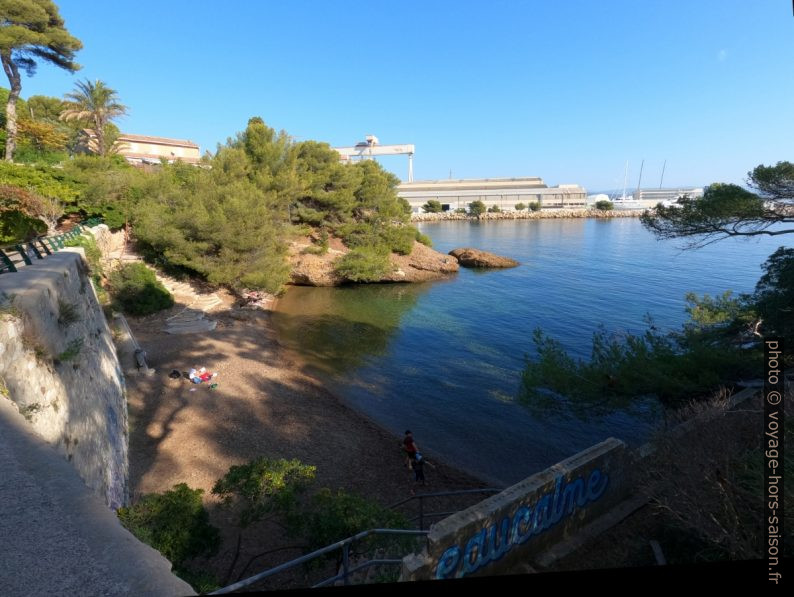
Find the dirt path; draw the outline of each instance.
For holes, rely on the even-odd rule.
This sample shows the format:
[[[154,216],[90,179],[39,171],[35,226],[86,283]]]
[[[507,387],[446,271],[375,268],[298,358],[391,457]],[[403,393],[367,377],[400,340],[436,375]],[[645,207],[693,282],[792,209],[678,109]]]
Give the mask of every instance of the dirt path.
[[[130,426],[130,476],[133,495],[164,491],[181,482],[204,490],[207,504],[213,509],[213,522],[223,527],[227,521],[209,493],[213,485],[231,466],[258,457],[297,459],[317,467],[317,486],[346,489],[375,499],[385,505],[407,498],[415,485],[399,449],[401,438],[393,436],[328,393],[318,381],[302,373],[300,363],[293,360],[277,345],[267,312],[231,310],[231,297],[223,296],[224,304],[213,310],[211,317],[219,322],[215,330],[202,334],[169,335],[162,331],[164,320],[180,310],[183,306],[146,318],[130,318],[129,324],[157,374],[150,378],[132,376],[128,378]],[[426,470],[428,483],[423,492],[484,487],[484,482],[438,462],[436,468]],[[167,377],[172,368],[184,372],[196,364],[218,372],[217,389],[211,391],[208,384],[194,385],[184,379],[172,380]],[[462,507],[474,503],[470,496]]]

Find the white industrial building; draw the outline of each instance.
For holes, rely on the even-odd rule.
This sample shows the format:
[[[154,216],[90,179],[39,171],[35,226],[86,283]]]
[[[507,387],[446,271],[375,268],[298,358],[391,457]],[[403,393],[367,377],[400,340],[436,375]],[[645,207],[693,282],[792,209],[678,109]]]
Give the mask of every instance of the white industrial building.
[[[503,211],[513,211],[518,203],[527,204],[538,201],[543,209],[582,209],[586,207],[587,193],[583,187],[575,184],[564,184],[552,187],[547,186],[540,177],[521,178],[468,179],[407,182],[398,186],[398,195],[409,202],[414,213],[422,212],[422,206],[429,200],[436,200],[441,203],[443,211],[453,211],[457,209],[467,209],[470,202],[480,200],[488,207],[497,206]]]

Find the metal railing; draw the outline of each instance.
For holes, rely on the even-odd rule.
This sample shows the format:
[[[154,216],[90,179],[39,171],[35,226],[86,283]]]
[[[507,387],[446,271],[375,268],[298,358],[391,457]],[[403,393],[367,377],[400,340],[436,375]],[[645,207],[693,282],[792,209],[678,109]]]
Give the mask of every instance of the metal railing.
[[[402,559],[371,559],[350,567],[350,548],[354,543],[372,535],[426,536],[430,531],[423,528],[426,519],[448,516],[458,511],[424,513],[424,501],[433,498],[475,494],[498,494],[504,489],[494,488],[475,489],[438,492],[415,495],[388,506],[389,509],[394,509],[413,501],[418,501],[419,514],[408,521],[419,522],[419,530],[383,529],[371,529],[320,549],[220,589],[209,595],[216,595],[230,593],[249,586],[277,574],[309,562],[338,550],[342,549],[341,572],[316,584],[312,588],[324,587],[341,580],[345,585],[349,584],[350,575],[354,573],[375,565],[402,565]]]
[[[388,506],[389,509],[394,509],[414,500],[418,500],[418,507],[419,511],[418,515],[410,519],[409,522],[414,522],[418,521],[420,530],[423,530],[425,525],[425,519],[431,518],[446,517],[460,510],[441,512],[435,512],[425,513],[424,503],[426,499],[470,494],[485,493],[497,494],[503,491],[503,489],[495,488],[479,488],[481,489],[461,490],[440,492],[421,494],[415,495]]]
[[[85,228],[96,226],[102,222],[101,218],[92,218],[76,225],[68,232],[60,235],[50,236],[41,236],[31,240],[0,248],[0,274],[10,272],[17,272],[20,267],[33,265],[35,260],[41,260],[65,247],[65,243],[83,234]]]
[[[342,562],[341,571],[335,575],[316,584],[312,588],[326,586],[341,580],[345,585],[349,584],[350,575],[373,565],[398,565],[402,563],[402,559],[376,559],[367,561],[350,568],[350,548],[352,544],[369,536],[378,535],[411,536],[426,536],[429,531],[415,530],[385,529],[370,529],[348,538],[320,549],[298,558],[222,588],[209,594],[216,595],[230,593],[252,585],[274,575],[311,561],[340,549],[342,550]]]

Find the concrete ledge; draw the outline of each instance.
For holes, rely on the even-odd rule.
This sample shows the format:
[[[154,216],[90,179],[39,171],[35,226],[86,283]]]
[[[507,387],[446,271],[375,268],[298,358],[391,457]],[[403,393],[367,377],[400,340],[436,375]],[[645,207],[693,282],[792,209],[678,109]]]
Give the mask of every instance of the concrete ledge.
[[[139,541],[122,526],[113,512],[85,486],[73,468],[47,443],[35,435],[10,401],[0,397],[0,535],[0,585],[3,595],[147,595],[158,596],[195,595],[191,587],[170,572],[171,564],[157,551]]]

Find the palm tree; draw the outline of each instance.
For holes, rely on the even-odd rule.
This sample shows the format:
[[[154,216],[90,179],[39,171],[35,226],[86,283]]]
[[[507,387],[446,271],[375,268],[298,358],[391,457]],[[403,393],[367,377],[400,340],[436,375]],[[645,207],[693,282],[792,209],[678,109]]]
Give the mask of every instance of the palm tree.
[[[78,120],[90,122],[97,139],[97,148],[99,155],[106,156],[112,148],[112,143],[108,144],[106,127],[112,120],[127,114],[127,107],[118,101],[118,95],[116,91],[106,86],[102,81],[98,80],[93,83],[87,79],[85,81],[76,83],[77,90],[64,95],[68,104],[67,108],[61,113],[60,119],[66,121]]]

